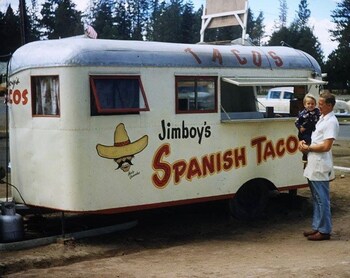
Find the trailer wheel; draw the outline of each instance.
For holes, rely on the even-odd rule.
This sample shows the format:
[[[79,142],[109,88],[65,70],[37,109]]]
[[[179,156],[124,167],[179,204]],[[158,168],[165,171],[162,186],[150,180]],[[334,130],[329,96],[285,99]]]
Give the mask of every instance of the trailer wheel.
[[[253,180],[244,184],[238,191],[235,195],[229,202],[229,206],[231,214],[236,218],[240,220],[251,220],[261,218],[268,202],[269,197],[269,193],[270,187],[266,182],[259,180]]]

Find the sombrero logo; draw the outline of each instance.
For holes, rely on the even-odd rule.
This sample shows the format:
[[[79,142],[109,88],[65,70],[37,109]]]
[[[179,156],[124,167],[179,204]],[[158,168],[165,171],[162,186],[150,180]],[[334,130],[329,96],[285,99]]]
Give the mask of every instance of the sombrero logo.
[[[120,169],[125,172],[128,172],[133,164],[131,162],[135,154],[139,153],[145,149],[148,144],[148,136],[146,135],[135,141],[131,142],[126,131],[124,124],[120,122],[117,126],[114,133],[114,146],[106,146],[101,144],[97,144],[96,148],[99,156],[109,159],[113,159],[119,166],[115,170]]]

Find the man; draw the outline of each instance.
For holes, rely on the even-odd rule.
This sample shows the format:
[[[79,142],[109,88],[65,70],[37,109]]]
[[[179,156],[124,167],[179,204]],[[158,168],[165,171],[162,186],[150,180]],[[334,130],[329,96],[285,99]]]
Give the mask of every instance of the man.
[[[321,115],[319,120],[316,125],[316,129],[312,134],[311,141],[312,139],[311,145],[307,145],[305,141],[300,141],[299,146],[299,150],[308,153],[308,162],[303,174],[308,180],[313,200],[313,210],[312,231],[304,232],[304,236],[309,240],[317,241],[322,240],[329,240],[332,228],[332,223],[330,206],[329,181],[335,178],[333,167],[333,161],[331,149],[334,141],[337,138],[339,130],[339,123],[333,112],[333,108],[335,104],[335,96],[328,91],[321,93],[319,98],[318,105]]]

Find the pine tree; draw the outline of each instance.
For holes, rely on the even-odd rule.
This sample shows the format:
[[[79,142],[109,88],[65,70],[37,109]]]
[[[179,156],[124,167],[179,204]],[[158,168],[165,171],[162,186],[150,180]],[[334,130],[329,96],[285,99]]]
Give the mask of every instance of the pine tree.
[[[84,33],[83,26],[81,19],[81,13],[75,9],[76,5],[70,0],[61,0],[58,4],[57,8],[55,11],[55,21],[53,33],[51,38],[63,38],[72,36],[81,35]]]
[[[299,10],[296,19],[291,23],[289,27],[283,27],[273,33],[268,44],[273,46],[274,45],[279,45],[283,44],[294,48],[299,49],[309,54],[314,57],[322,67],[324,63],[324,58],[320,43],[317,38],[313,33],[313,29],[306,25],[311,14],[307,7],[308,5],[307,0],[301,0],[299,6]]]
[[[162,41],[171,42],[177,42],[181,41],[182,37],[182,32],[181,28],[182,24],[182,4],[183,0],[170,0],[170,4],[167,7],[162,15],[162,19],[163,25],[162,24],[163,32],[163,36]]]
[[[105,0],[103,1],[95,1],[92,8],[92,13],[91,15],[93,20],[92,20],[91,24],[94,28],[95,30],[98,34],[98,38],[103,39],[114,39],[118,38],[117,30],[117,26],[114,25],[115,21],[115,19],[113,15],[113,1],[109,0]]]
[[[51,38],[54,31],[55,25],[55,10],[57,7],[57,1],[51,1],[47,0],[42,6],[42,8],[40,12],[42,18],[40,21],[41,34],[41,38]]]
[[[162,41],[164,28],[163,30],[163,14],[166,9],[166,5],[164,1],[159,2],[159,0],[151,0],[151,7],[149,25],[147,29],[147,39],[151,41]]]
[[[125,2],[123,1],[118,1],[116,5],[116,14],[114,24],[116,27],[116,35],[117,39],[128,40],[132,39],[131,38],[132,30],[132,25],[131,16],[128,8]]]
[[[326,66],[326,71],[328,75],[329,85],[330,87],[344,89],[350,89],[350,0],[343,0],[339,2],[338,1],[336,9],[332,13],[332,18],[334,23],[336,24],[336,28],[330,31],[333,39],[334,40],[339,42],[337,49],[332,52],[329,56]]]
[[[279,0],[280,4],[279,12],[280,10],[279,19],[278,28],[282,28],[287,26],[287,14],[288,10],[287,1],[285,0]]]
[[[12,53],[19,47],[21,46],[21,40],[19,24],[19,17],[15,15],[11,5],[9,5],[5,13],[6,14],[3,14],[1,18],[0,27],[2,30],[2,36],[0,42],[0,55],[4,55]]]
[[[332,16],[333,21],[336,25],[336,29],[330,31],[334,40],[338,41],[340,45],[340,47],[349,47],[350,39],[350,0],[343,0],[337,4],[337,8],[333,11],[331,16]]]
[[[249,34],[250,39],[254,45],[261,45],[262,43],[262,39],[264,35],[265,31],[264,30],[265,27],[263,23],[264,19],[263,13],[261,12],[260,11],[259,16],[255,20],[253,13],[249,7],[248,12],[247,31],[248,36]]]
[[[129,5],[129,9],[132,21],[132,33],[131,35],[132,39],[137,40],[143,40],[143,39],[146,34],[146,27],[148,19],[149,2],[146,0],[130,0],[128,1]]]
[[[78,35],[82,35],[84,31],[83,26],[81,19],[81,13],[75,9],[76,5],[70,0],[48,0],[43,4],[41,12],[42,18],[40,26],[43,30],[42,35],[50,39],[54,39],[68,37]]]
[[[27,6],[28,12],[29,21],[28,40],[30,42],[35,41],[40,39],[40,25],[38,15],[38,5],[36,0],[31,0],[31,6],[29,9]]]
[[[295,21],[297,25],[301,28],[306,27],[311,13],[310,9],[308,9],[308,4],[307,0],[301,0],[298,7],[299,7],[299,9],[297,13],[297,17]]]
[[[194,43],[198,41],[198,37],[197,39],[193,36],[195,24],[196,20],[194,12],[194,7],[192,2],[188,2],[186,3],[185,3],[182,15],[181,29],[182,35],[181,33],[181,38],[179,42],[184,43]]]
[[[5,27],[4,16],[5,16],[0,10],[0,37],[3,38],[4,38],[7,32],[6,28]],[[5,45],[5,41],[6,40],[2,39],[0,41],[0,55],[5,55],[9,53],[6,53],[4,49]]]
[[[194,12],[194,20],[192,36],[193,37],[192,42],[195,43],[199,42],[200,40],[200,33],[202,21],[201,16],[202,18],[203,12],[203,8],[204,10],[203,4],[198,10]]]

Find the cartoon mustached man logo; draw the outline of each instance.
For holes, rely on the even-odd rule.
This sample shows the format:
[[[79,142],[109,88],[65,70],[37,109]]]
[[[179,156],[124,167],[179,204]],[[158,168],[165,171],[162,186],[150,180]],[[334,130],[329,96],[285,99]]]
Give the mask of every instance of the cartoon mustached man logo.
[[[114,146],[106,146],[101,144],[97,144],[96,148],[99,156],[109,159],[113,159],[118,165],[116,170],[120,168],[123,172],[128,172],[132,164],[131,160],[133,159],[135,154],[139,153],[145,149],[148,144],[148,136],[146,135],[135,141],[131,142],[126,131],[124,124],[120,123],[115,129],[114,138]]]

